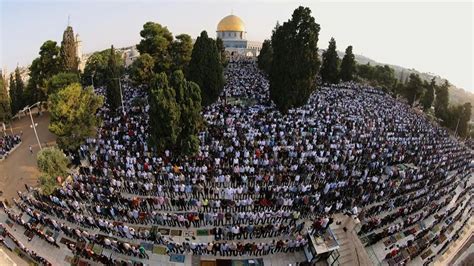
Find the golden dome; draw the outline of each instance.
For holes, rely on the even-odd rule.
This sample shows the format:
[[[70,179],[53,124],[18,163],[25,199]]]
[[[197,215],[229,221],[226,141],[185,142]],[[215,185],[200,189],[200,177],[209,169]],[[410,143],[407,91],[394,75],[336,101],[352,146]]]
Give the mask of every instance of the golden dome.
[[[229,15],[225,17],[218,23],[217,28],[218,33],[219,32],[224,31],[229,31],[244,32],[245,30],[245,26],[243,21],[238,17],[234,15]]]

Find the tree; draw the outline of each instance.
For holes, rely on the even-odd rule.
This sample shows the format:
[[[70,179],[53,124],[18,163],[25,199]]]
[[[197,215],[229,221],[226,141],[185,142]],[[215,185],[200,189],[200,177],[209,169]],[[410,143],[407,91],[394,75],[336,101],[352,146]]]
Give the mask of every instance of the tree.
[[[76,150],[82,142],[88,137],[94,136],[95,130],[99,123],[99,119],[96,115],[97,110],[103,105],[103,97],[96,94],[90,86],[83,89],[79,83],[74,83],[59,91],[49,97],[49,108],[51,116],[51,120],[48,129],[58,137],[57,141],[60,148],[64,150]]]
[[[191,59],[189,66],[189,80],[190,80],[198,84],[201,90],[202,101],[203,105],[209,105],[216,101],[223,88],[224,82],[223,69],[216,43],[213,39],[209,38],[206,31],[203,31],[196,41],[193,48]]]
[[[460,137],[465,138],[468,136],[469,132],[469,122],[471,118],[471,116],[472,108],[471,103],[468,102],[464,104],[463,103],[459,117],[458,134]]]
[[[436,95],[434,104],[435,114],[436,117],[442,120],[446,120],[447,118],[449,102],[449,85],[448,81],[445,81],[441,86],[437,86],[435,89]]]
[[[339,58],[336,49],[336,43],[334,39],[335,38],[331,38],[328,48],[322,55],[323,59],[320,72],[321,77],[323,82],[330,83],[338,83],[339,81],[339,71],[338,73],[339,63],[340,59]]]
[[[262,70],[267,74],[270,74],[273,56],[273,51],[272,47],[271,42],[270,40],[265,40],[262,45],[262,48],[258,56],[258,67]]]
[[[341,63],[340,76],[341,80],[345,82],[354,80],[354,74],[355,76],[356,66],[355,57],[352,51],[352,46],[348,46],[345,51],[345,54],[343,58]]]
[[[181,34],[176,36],[176,40],[172,41],[171,46],[170,44],[169,51],[172,62],[171,65],[171,71],[179,70],[183,70],[183,72],[187,72],[188,66],[191,59],[192,52],[193,46],[192,40],[190,36],[186,34]]]
[[[169,86],[166,74],[164,72],[156,74],[152,81],[150,99],[150,108],[149,112],[150,122],[150,144],[155,147],[159,153],[163,152],[168,149],[169,150],[174,148],[179,134],[180,110],[178,103],[176,101],[176,95],[174,90]]]
[[[96,52],[95,52],[88,58],[85,66],[83,75],[81,76],[82,80],[82,84],[85,86],[94,85],[94,87],[100,87],[104,86],[108,83],[107,76],[109,58],[111,53],[111,48]],[[120,51],[115,51],[115,59],[116,67],[121,74],[123,72],[124,60],[122,56]]]
[[[178,70],[171,75],[169,80],[164,72],[155,75],[151,84],[150,103],[150,142],[160,153],[169,150],[173,151],[178,155],[194,155],[199,149],[199,141],[198,134],[203,122],[201,114],[201,103],[200,90],[197,84],[186,80],[182,71]]]
[[[49,41],[44,42],[40,48],[39,57],[34,60],[29,68],[30,72],[29,74],[30,78],[27,85],[27,89],[30,101],[28,102],[31,104],[39,101],[43,101],[47,100],[48,93],[46,84],[48,79],[59,72],[61,67],[60,56],[59,58],[60,49],[55,41],[47,40]]]
[[[40,187],[43,194],[48,195],[52,193],[60,184],[59,179],[63,180],[67,175],[69,161],[62,151],[55,147],[48,147],[50,148],[45,148],[39,151],[37,155],[37,164],[41,174],[39,179],[40,183]]]
[[[280,111],[287,112],[289,108],[297,107],[306,103],[310,95],[316,89],[316,77],[320,63],[318,59],[317,45],[320,27],[312,16],[310,8],[299,7],[293,13],[292,18],[280,26],[278,24],[273,32],[271,40],[273,51],[271,70],[269,78],[270,84],[270,96]]]
[[[221,60],[222,65],[225,66],[227,65],[228,61],[226,55],[226,53],[223,41],[220,37],[216,38],[216,42],[217,48],[219,52]]]
[[[141,54],[132,64],[130,68],[130,74],[131,78],[135,85],[149,85],[149,84],[154,76],[154,60],[149,54],[145,53],[146,54]]]
[[[155,73],[168,72],[171,66],[172,60],[168,49],[173,40],[173,36],[171,32],[165,27],[157,23],[151,22],[146,22],[140,32],[142,39],[138,45],[136,46],[141,55],[142,54],[146,53],[153,57],[155,61]]]
[[[62,71],[69,72],[78,72],[79,60],[77,56],[77,47],[75,38],[73,30],[71,26],[68,26],[65,30],[63,34],[63,39],[61,43],[60,53],[61,59],[61,63]]]
[[[434,96],[436,85],[435,78],[433,77],[430,83],[429,83],[425,81],[423,84],[425,91],[421,100],[421,104],[422,104],[424,110],[426,111],[430,109],[432,105],[434,100]]]
[[[121,101],[120,80],[121,74],[119,68],[118,70],[115,54],[115,50],[112,44],[110,51],[106,74],[107,85],[106,94],[107,103],[110,110],[114,111],[118,109],[121,105]]]
[[[79,83],[79,76],[75,73],[70,72],[68,73],[63,72],[53,76],[48,80],[46,85],[47,89],[49,95],[53,94],[66,87],[74,83]]]
[[[180,126],[179,124],[180,131],[177,139],[176,148],[181,154],[188,155],[194,155],[199,149],[199,141],[198,134],[201,127],[202,127],[203,121],[201,114],[201,92],[199,86],[193,82],[185,80],[184,75],[181,71],[176,71],[171,75],[170,84],[175,91],[176,95],[176,102],[178,103],[180,110]]]
[[[406,84],[405,91],[405,97],[410,105],[413,106],[417,99],[420,99],[420,97],[423,93],[423,84],[418,74],[414,73],[410,74],[408,83]]]
[[[10,100],[7,89],[6,82],[3,76],[0,72],[0,121],[5,123],[10,121],[11,117],[11,111]]]
[[[18,67],[15,69],[15,73],[10,76],[10,95],[11,103],[12,115],[16,115],[15,114],[26,106],[24,85],[19,68]]]

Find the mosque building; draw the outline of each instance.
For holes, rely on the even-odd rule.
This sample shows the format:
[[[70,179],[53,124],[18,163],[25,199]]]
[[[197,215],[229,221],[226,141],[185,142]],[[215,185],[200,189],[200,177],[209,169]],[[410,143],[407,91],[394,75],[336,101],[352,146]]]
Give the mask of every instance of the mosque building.
[[[217,33],[217,38],[221,38],[223,42],[226,51],[230,53],[235,53],[248,56],[258,56],[262,46],[262,42],[250,41],[246,40],[246,32],[245,25],[242,19],[232,14],[221,19],[217,26],[216,35]]]

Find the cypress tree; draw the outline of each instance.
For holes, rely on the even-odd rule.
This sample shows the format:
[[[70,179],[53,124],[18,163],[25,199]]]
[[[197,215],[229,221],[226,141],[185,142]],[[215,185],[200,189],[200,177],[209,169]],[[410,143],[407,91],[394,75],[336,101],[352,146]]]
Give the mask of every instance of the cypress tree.
[[[189,66],[189,80],[197,83],[201,90],[202,101],[203,105],[209,105],[216,101],[223,88],[224,82],[223,71],[223,67],[221,63],[220,55],[215,41],[207,36],[207,32],[203,31],[196,41],[193,48],[191,59]]]
[[[416,101],[420,99],[420,97],[423,93],[423,84],[418,74],[414,73],[410,74],[408,83],[406,84],[405,91],[405,97],[410,105],[413,106]]]
[[[310,95],[316,89],[316,77],[320,63],[318,59],[317,45],[320,27],[311,15],[311,9],[299,6],[293,13],[291,19],[281,25],[277,25],[272,35],[271,42],[273,53],[270,75],[270,96],[280,111],[287,112],[289,108],[297,107],[306,103]]]
[[[74,33],[72,27],[68,26],[63,34],[63,39],[61,43],[60,53],[61,57],[63,71],[68,72],[77,72],[78,70],[79,60],[77,56],[77,48]]]
[[[437,86],[435,89],[436,95],[434,104],[435,112],[435,116],[440,119],[442,120],[446,120],[448,111],[449,99],[449,85],[448,81],[445,81],[441,86]]]
[[[107,85],[106,96],[109,107],[113,111],[117,110],[120,105],[121,107],[121,100],[120,83],[119,79],[120,77],[119,68],[118,70],[115,54],[115,50],[112,44],[110,51],[107,68]]]
[[[11,116],[11,108],[10,101],[5,80],[2,73],[0,73],[0,121],[3,122],[7,122],[10,120]]]
[[[339,75],[338,71],[339,63],[339,58],[337,54],[336,47],[336,43],[334,38],[331,38],[328,48],[323,54],[323,60],[320,73],[323,82],[330,83],[338,83],[339,81]]]
[[[425,92],[421,100],[421,104],[422,104],[424,110],[426,111],[430,109],[433,103],[434,99],[435,87],[436,87],[435,78],[433,77],[430,83],[424,82]]]
[[[343,58],[341,63],[340,76],[341,80],[346,82],[348,81],[352,81],[354,78],[356,64],[354,55],[352,51],[352,46],[348,46],[345,51],[345,54]]]
[[[159,74],[156,74],[151,83],[150,104],[149,116],[150,116],[150,144],[155,147],[160,154],[166,150],[174,150],[180,131],[180,109],[178,104],[176,101],[176,95],[174,90],[169,86],[166,74],[163,72]]]
[[[10,91],[11,103],[12,115],[14,115],[19,111],[25,107],[26,103],[25,104],[24,86],[23,79],[22,81],[21,76],[19,68],[17,67],[14,74],[11,74],[10,79]]]
[[[273,55],[273,51],[272,47],[271,42],[270,40],[265,40],[262,45],[262,50],[261,48],[260,53],[258,56],[258,67],[266,73],[269,74],[271,71],[271,67]]]

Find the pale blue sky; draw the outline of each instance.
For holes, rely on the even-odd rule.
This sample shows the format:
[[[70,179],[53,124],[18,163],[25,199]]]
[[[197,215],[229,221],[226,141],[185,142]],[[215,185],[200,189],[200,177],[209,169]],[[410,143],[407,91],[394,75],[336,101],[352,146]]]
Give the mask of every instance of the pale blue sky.
[[[214,37],[216,25],[221,18],[233,12],[245,21],[248,39],[260,41],[270,37],[273,28],[277,21],[285,21],[290,18],[292,11],[299,5],[309,6],[321,27],[319,47],[325,48],[331,36],[335,37],[339,51],[343,51],[347,45],[353,45],[355,53],[364,55],[380,62],[394,64],[436,74],[449,79],[454,85],[474,91],[473,70],[473,3],[469,1],[455,3],[435,1],[426,1],[411,3],[406,1],[377,3],[376,1],[363,2],[357,1],[266,1],[250,0],[232,1],[228,0],[174,1],[121,0],[117,1],[67,0],[58,1],[48,0],[0,0],[0,66],[12,70],[17,64],[28,65],[38,54],[40,45],[46,40],[51,39],[60,42],[69,15],[75,32],[80,34],[83,44],[83,49],[85,53],[106,48],[113,44],[117,47],[128,46],[138,43],[140,39],[139,32],[146,21],[158,22],[166,26],[176,35],[180,33],[188,33],[194,38],[204,29]]]

